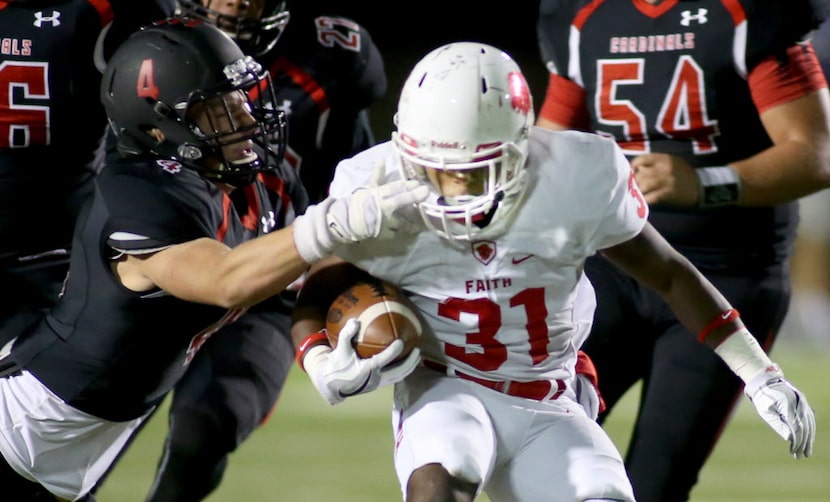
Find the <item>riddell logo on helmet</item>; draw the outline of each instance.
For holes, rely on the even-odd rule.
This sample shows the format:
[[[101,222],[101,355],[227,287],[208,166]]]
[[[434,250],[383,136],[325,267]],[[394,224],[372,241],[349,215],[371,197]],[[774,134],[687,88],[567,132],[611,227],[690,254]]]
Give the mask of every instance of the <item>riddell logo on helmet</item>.
[[[430,146],[434,148],[449,149],[459,149],[463,148],[458,141],[453,142],[441,141],[431,141]]]

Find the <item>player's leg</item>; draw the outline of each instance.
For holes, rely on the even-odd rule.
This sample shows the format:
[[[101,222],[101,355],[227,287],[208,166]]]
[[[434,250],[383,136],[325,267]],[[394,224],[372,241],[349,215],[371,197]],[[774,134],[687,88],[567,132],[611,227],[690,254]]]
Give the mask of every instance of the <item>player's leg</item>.
[[[152,502],[201,500],[215,489],[220,483],[227,465],[228,455],[244,441],[268,415],[276,402],[293,360],[293,346],[288,336],[289,318],[284,315],[267,315],[259,313],[246,315],[216,334],[201,348],[184,377],[175,388],[170,411],[170,427],[153,485],[147,500]]]
[[[0,494],[17,493],[10,500],[40,500],[40,487],[52,493],[51,500],[60,497],[67,500],[95,501],[93,497],[85,497],[144,417],[122,422],[112,422],[100,419],[78,410],[63,402],[30,373],[24,372],[0,378],[0,401],[5,406],[0,418]],[[61,448],[68,438],[74,438],[73,448]]]
[[[487,406],[493,417],[500,443],[512,444],[513,458],[496,467],[486,491],[492,500],[566,502],[595,500],[634,501],[633,490],[626,473],[621,455],[612,441],[598,424],[587,416],[579,405],[565,395],[553,402],[536,402],[524,400],[514,402],[511,410],[500,411],[488,401]],[[530,420],[526,425],[515,410],[522,407],[526,408]],[[510,439],[520,430],[521,437]]]
[[[431,369],[417,368],[406,380],[395,386],[395,407],[393,413],[393,431],[395,435],[395,467],[403,496],[407,502],[415,502],[439,500],[472,501],[479,492],[489,476],[496,456],[496,440],[488,413],[475,394],[468,391],[473,383],[443,376]]]
[[[88,495],[89,498],[83,498],[76,502],[95,502],[94,494],[98,492],[115,469],[136,438],[160,408],[156,407],[151,410],[146,418],[133,432],[122,449],[118,453],[113,461],[104,473],[99,479]]]
[[[430,463],[422,466],[413,471],[409,478],[405,501],[410,502],[429,502],[437,500],[452,500],[458,502],[473,501],[479,484],[470,482],[453,475],[442,465],[438,463]]]
[[[736,404],[742,397],[742,383],[712,351],[698,342],[695,336],[676,325],[657,340],[654,355],[654,366],[644,391],[644,402],[626,458],[626,465],[639,502],[687,501],[700,472],[721,434]],[[767,277],[751,276],[709,276],[713,282],[741,313],[742,319],[756,336],[775,335],[784,317],[789,294],[782,270],[776,267]],[[770,341],[761,339],[761,346],[769,346]]]

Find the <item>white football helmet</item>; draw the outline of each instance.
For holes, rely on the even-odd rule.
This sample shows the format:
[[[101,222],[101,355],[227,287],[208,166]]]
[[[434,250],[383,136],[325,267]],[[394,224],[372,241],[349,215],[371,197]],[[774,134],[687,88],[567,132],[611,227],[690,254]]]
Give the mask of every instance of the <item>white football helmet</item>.
[[[468,241],[492,236],[503,231],[526,189],[526,163],[529,131],[534,122],[533,102],[527,83],[519,67],[509,55],[494,47],[482,43],[461,42],[448,44],[433,50],[417,63],[402,88],[395,119],[396,131],[392,133],[392,141],[401,159],[402,176],[407,179],[416,179],[429,185],[434,194],[418,206],[429,229],[448,240]]]

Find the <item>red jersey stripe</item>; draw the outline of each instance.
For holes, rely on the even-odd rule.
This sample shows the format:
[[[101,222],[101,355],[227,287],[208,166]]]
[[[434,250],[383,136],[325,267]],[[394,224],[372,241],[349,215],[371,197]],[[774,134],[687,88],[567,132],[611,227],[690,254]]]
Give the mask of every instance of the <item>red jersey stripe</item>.
[[[777,105],[794,100],[828,86],[827,82],[811,43],[805,43],[790,47],[786,52],[787,61],[783,63],[774,56],[770,56],[755,67],[749,75],[748,80],[753,100],[760,114]]]

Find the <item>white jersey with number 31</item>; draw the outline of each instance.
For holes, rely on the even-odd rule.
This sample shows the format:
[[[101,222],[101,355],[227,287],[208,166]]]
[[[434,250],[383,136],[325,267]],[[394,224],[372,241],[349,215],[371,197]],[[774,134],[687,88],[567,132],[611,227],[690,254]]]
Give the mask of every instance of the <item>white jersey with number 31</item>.
[[[375,276],[404,287],[427,322],[421,344],[422,356],[475,376],[492,380],[571,379],[577,351],[589,332],[595,306],[594,292],[583,272],[584,260],[598,250],[629,240],[641,231],[648,215],[648,208],[635,184],[629,163],[613,141],[591,134],[575,132],[552,132],[534,127],[531,134],[527,167],[527,192],[506,232],[495,237],[467,242],[450,242],[427,230],[388,241],[374,241],[337,247],[336,253]],[[390,142],[383,143],[339,164],[329,194],[342,198],[371,180],[375,164],[382,159],[386,162],[387,181],[398,178],[399,161]]]

